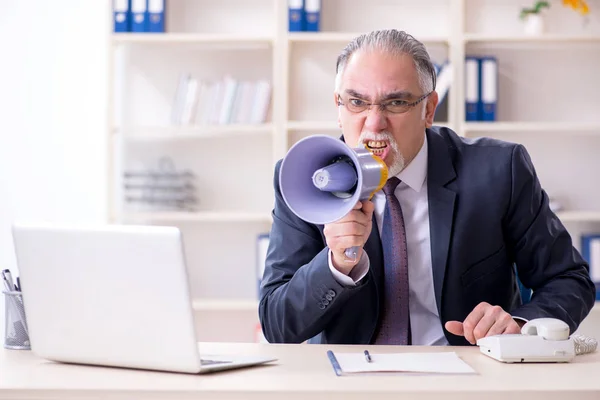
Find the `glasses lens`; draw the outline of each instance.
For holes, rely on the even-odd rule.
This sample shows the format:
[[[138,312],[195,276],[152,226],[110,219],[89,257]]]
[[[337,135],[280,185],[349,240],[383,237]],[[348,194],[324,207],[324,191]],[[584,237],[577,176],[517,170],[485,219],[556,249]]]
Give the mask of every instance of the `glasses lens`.
[[[399,113],[403,113],[409,110],[410,107],[409,107],[408,103],[402,102],[393,102],[391,103],[386,105],[385,109],[391,113],[395,113],[395,114]]]
[[[344,103],[349,111],[356,113],[362,112],[368,109],[369,105],[369,104],[361,100],[355,99],[351,99],[344,101]]]

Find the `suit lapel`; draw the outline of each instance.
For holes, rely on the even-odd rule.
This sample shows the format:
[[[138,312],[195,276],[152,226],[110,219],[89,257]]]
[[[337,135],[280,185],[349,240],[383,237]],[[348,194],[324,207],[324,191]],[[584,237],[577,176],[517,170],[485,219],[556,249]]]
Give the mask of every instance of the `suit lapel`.
[[[435,295],[439,314],[441,317],[441,299],[453,222],[456,193],[445,186],[457,176],[449,152],[449,143],[437,132],[427,129],[428,149],[428,179],[427,177],[429,212],[431,249],[432,253],[432,264]]]

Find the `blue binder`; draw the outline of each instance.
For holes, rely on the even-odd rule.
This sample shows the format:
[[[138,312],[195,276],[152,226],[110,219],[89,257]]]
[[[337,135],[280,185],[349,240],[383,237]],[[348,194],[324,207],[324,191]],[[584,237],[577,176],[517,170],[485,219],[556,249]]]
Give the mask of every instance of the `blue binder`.
[[[481,121],[496,121],[496,113],[498,93],[498,72],[497,59],[492,56],[481,57],[481,103],[482,107],[481,116]]]
[[[113,12],[114,32],[130,32],[129,6],[129,0],[113,0]]]
[[[148,32],[147,17],[147,0],[131,0],[130,11],[131,9],[131,32]]]
[[[305,21],[304,18],[304,5],[303,0],[288,0],[288,20],[289,18],[288,27],[288,32],[299,32],[304,30]]]
[[[166,0],[148,0],[147,5],[147,10],[148,32],[159,33],[165,33],[165,4]]]
[[[586,261],[588,262],[590,270],[590,276],[596,286],[596,300],[600,300],[600,234],[581,235],[581,254]]]
[[[468,56],[465,60],[465,121],[479,121],[481,112],[480,109],[480,87],[481,89],[480,80],[480,60],[476,57],[472,57]]]
[[[321,4],[321,0],[305,0],[304,12],[305,10],[305,31],[318,32],[320,29],[320,18]]]

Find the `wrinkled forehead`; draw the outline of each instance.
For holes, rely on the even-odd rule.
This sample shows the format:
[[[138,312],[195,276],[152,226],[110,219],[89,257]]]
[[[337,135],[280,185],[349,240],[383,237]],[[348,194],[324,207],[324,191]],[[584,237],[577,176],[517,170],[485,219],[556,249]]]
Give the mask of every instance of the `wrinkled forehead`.
[[[413,97],[421,94],[418,75],[413,58],[406,54],[393,54],[378,50],[360,50],[353,54],[349,59],[341,75],[340,94],[361,94],[363,98],[370,100],[388,97],[392,93],[402,93],[404,97]]]

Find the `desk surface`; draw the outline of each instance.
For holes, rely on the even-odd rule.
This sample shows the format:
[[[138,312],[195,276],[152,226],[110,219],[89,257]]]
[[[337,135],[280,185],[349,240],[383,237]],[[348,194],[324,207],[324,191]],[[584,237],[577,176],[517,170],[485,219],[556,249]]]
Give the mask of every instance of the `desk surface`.
[[[364,347],[349,346],[200,343],[199,347],[206,353],[261,355],[275,356],[279,359],[275,364],[204,375],[195,375],[89,366],[80,366],[56,363],[38,358],[29,351],[0,349],[0,398],[23,399],[72,399],[76,398],[145,399],[188,399],[195,398],[242,399],[344,399],[444,399],[545,399],[600,399],[600,352],[578,356],[569,364],[504,364],[480,354],[477,347],[412,347],[402,348],[385,346],[367,347],[373,352],[426,351],[456,351],[459,356],[476,370],[477,375],[411,376],[394,375],[380,376],[335,376],[326,354],[326,350],[343,351],[362,351]]]

